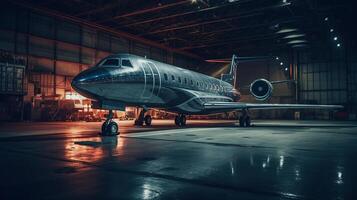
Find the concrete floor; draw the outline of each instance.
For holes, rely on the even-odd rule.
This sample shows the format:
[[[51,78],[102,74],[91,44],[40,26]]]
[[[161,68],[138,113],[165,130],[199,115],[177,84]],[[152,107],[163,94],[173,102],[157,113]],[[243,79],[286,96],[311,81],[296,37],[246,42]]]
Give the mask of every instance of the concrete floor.
[[[154,121],[152,127],[134,127],[131,121],[119,122],[122,134],[118,137],[109,137],[103,138],[96,136],[102,124],[81,122],[55,123],[14,123],[0,124],[0,199],[179,199],[353,199],[357,199],[357,122],[307,121],[255,121],[255,128],[239,128],[231,121],[188,121],[188,128],[176,128],[171,121]]]

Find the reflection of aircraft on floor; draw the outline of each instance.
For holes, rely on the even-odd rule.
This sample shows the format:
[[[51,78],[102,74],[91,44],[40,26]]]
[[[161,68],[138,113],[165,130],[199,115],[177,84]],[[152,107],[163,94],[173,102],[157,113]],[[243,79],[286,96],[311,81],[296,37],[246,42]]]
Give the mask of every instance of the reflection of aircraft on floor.
[[[75,90],[84,96],[96,100],[93,107],[110,110],[108,116],[102,127],[102,135],[114,135],[118,134],[118,125],[112,120],[113,114],[112,110],[124,110],[126,106],[137,106],[143,109],[135,123],[137,125],[151,125],[151,115],[144,116],[146,111],[151,108],[158,108],[173,112],[178,113],[175,119],[175,124],[183,127],[186,123],[186,119],[185,115],[201,115],[226,112],[237,110],[242,112],[239,121],[240,126],[250,126],[250,118],[247,110],[260,109],[339,109],[343,106],[333,105],[282,104],[271,104],[249,103],[238,102],[240,98],[240,93],[234,88],[236,70],[237,70],[238,57],[233,56],[231,63],[229,74],[223,74],[221,80],[202,74],[134,55],[126,54],[118,54],[109,56],[101,61],[93,67],[78,74],[72,81],[72,85]],[[264,79],[257,79],[250,86],[250,90],[253,96],[259,100],[266,100],[271,96],[273,88],[272,83]]]

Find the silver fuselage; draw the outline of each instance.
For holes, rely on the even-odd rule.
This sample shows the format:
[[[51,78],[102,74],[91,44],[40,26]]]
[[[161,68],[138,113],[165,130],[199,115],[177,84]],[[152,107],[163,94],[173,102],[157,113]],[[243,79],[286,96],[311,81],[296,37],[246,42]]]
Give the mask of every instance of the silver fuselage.
[[[120,60],[125,59],[130,61],[132,66],[102,66],[103,61],[79,74],[73,79],[72,84],[73,88],[82,95],[97,101],[118,104],[125,106],[138,106],[142,107],[163,109],[174,112],[185,114],[206,114],[224,112],[226,110],[218,109],[205,109],[203,103],[214,101],[223,102],[231,102],[239,100],[239,93],[235,90],[231,84],[209,76],[192,71],[131,54],[116,54],[108,57],[102,60],[114,58]]]

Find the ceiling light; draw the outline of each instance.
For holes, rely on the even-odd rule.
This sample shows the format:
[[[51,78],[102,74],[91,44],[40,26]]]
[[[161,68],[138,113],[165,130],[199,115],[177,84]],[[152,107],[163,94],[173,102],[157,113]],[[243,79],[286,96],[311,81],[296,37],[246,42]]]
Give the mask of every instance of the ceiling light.
[[[280,62],[281,67],[283,64],[283,62]]]
[[[295,44],[297,45],[292,45],[292,48],[300,48],[307,47],[307,45],[305,44]]]
[[[332,38],[336,41],[338,40],[338,37],[336,37]]]
[[[330,19],[327,17],[326,16],[324,20],[327,21]]]
[[[285,71],[288,71],[288,68],[286,66]]]
[[[292,34],[294,35],[289,35],[284,37],[284,39],[289,39],[303,37],[306,35],[304,34]]]
[[[330,32],[334,32],[334,29],[330,29]]]
[[[294,44],[305,43],[308,41],[304,40],[293,40],[291,41],[290,41],[286,44]]]
[[[281,34],[279,33],[285,33],[297,31],[299,29],[292,28],[290,29],[282,29],[275,33]]]
[[[341,47],[341,44],[339,43],[338,42],[337,47]]]
[[[287,3],[287,0],[282,0],[283,3]]]
[[[279,60],[279,57],[274,58],[277,60]]]
[[[197,3],[197,0],[191,0],[191,3]]]

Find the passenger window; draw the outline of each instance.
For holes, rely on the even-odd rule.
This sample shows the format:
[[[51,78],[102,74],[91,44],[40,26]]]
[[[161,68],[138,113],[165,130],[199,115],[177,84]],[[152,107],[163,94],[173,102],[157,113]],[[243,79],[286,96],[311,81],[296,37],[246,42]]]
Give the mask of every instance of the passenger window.
[[[122,66],[129,67],[133,67],[130,61],[131,60],[126,59],[122,59],[122,63],[121,61],[122,65]]]
[[[187,84],[187,78],[184,78],[184,84]]]
[[[178,82],[181,83],[181,77],[178,77]]]
[[[116,67],[120,66],[119,65],[119,59],[108,59],[106,60],[105,60],[101,66]]]
[[[193,84],[194,86],[193,80],[190,80],[192,86]]]
[[[167,74],[164,73],[164,77],[165,81],[168,81],[168,77]]]
[[[172,82],[173,81],[175,81],[175,79],[174,75],[171,75]]]

